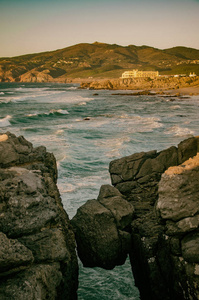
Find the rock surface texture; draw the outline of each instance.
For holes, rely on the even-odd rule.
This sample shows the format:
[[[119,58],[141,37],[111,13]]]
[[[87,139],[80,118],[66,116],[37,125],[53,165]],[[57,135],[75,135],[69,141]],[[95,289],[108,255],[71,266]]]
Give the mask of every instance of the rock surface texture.
[[[122,197],[121,193],[115,188],[109,185],[103,185],[100,190],[100,192],[97,200],[90,200],[78,209],[76,216],[71,220],[76,232],[76,239],[78,247],[78,254],[84,265],[88,267],[101,267],[107,269],[113,269],[116,265],[120,265],[125,262],[130,246],[130,237],[129,228],[134,213],[134,209],[132,205]]]
[[[198,228],[199,220],[199,159],[197,153],[199,149],[199,139],[193,137],[182,142],[176,147],[171,147],[160,152],[154,151],[137,153],[111,162],[109,169],[113,186],[102,186],[98,199],[89,201],[79,209],[72,221],[75,231],[77,242],[78,253],[85,266],[100,266],[108,269],[122,263],[128,253],[129,253],[136,284],[139,289],[142,300],[199,300],[199,232]]]
[[[49,299],[76,299],[77,281],[78,270],[74,236],[68,217],[62,206],[60,196],[56,185],[57,175],[56,161],[53,154],[47,152],[44,146],[33,148],[32,144],[22,137],[17,137],[10,133],[0,135],[0,275],[1,279],[0,284],[0,299],[4,300],[20,300],[28,299],[32,300]]]

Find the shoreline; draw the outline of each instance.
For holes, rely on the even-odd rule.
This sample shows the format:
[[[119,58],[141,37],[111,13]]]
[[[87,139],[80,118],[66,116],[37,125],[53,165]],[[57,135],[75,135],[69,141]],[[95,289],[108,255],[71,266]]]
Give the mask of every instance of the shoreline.
[[[157,94],[158,95],[168,95],[172,96],[176,95],[183,96],[195,96],[199,95],[199,86],[194,86],[196,87],[182,87],[178,89],[154,89],[149,91]]]
[[[116,80],[107,79],[105,80],[94,80],[89,82],[81,81],[80,88],[84,89],[97,90],[104,89],[116,91],[131,91],[137,93],[137,94],[142,93],[142,95],[162,94],[163,95],[177,95],[188,96],[199,95],[199,76],[193,78],[184,77],[180,78],[160,78],[156,79],[142,78],[131,79],[126,82],[120,79]]]
[[[135,96],[140,93],[140,94],[145,95],[150,95],[154,94],[158,95],[179,96],[198,96],[199,94],[199,85],[182,87],[173,88],[168,86],[160,87],[148,87],[142,86],[142,84],[139,86],[134,87],[122,85],[114,85],[114,80],[110,79],[101,79],[93,80],[92,82],[87,79],[73,79],[75,80],[70,80],[64,82],[62,81],[55,81],[33,82],[36,83],[57,83],[64,84],[62,83],[69,84],[80,84],[79,90],[80,89],[101,90],[108,89],[106,90],[119,91],[131,91]],[[32,83],[28,81],[27,82],[23,81],[22,81],[16,83],[20,84],[25,83]],[[8,83],[6,82],[0,82],[1,83]]]
[[[114,91],[125,91],[132,92],[132,95],[155,95],[153,94],[160,95],[166,95],[175,96],[173,95],[182,96],[198,96],[199,94],[199,85],[188,86],[184,86],[172,87],[168,85],[164,86],[155,87],[151,86],[145,86],[141,84],[136,86],[120,85],[114,84],[114,82],[110,80],[107,79],[106,81],[98,81],[88,82],[82,81],[80,84],[80,89],[101,90],[105,90],[103,89]]]

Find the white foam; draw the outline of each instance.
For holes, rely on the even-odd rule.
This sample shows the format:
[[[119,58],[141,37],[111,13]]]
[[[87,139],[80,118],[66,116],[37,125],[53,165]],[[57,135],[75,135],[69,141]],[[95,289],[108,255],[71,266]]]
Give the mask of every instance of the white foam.
[[[70,87],[66,88],[66,90],[77,90],[79,88],[77,87]]]
[[[15,97],[9,98],[9,102],[10,101],[15,103],[28,100],[27,97],[28,96],[22,96],[20,97]]]
[[[103,180],[108,183],[110,182],[110,181],[109,177],[103,178],[101,177],[103,176],[85,176],[84,178],[77,176],[76,177],[70,178],[65,178],[63,177],[58,180],[58,186],[61,194],[64,193],[72,193],[76,191],[80,191],[81,189],[88,188],[92,188],[90,187],[96,188],[96,185],[102,185],[99,183],[103,183]]]
[[[56,114],[57,113],[62,114],[66,115],[64,114],[68,114],[70,113],[66,110],[58,109],[59,110],[52,109],[52,111],[51,109],[49,113],[44,113],[48,115],[51,114]]]
[[[2,119],[0,119],[0,127],[6,127],[11,125],[11,122],[10,124],[9,119],[13,118],[9,115],[8,115]]]
[[[0,95],[4,95],[4,92],[0,92]]]
[[[61,134],[65,131],[62,129],[58,130],[54,133],[57,134]]]
[[[81,102],[77,104],[80,106],[86,105],[86,102]]]
[[[171,106],[170,109],[175,110],[176,109],[180,109],[180,106],[178,105],[173,105],[175,106]]]
[[[32,114],[28,114],[26,115],[27,117],[38,116],[38,113],[34,113]]]
[[[70,113],[66,110],[59,109],[55,112],[57,112],[61,114],[68,114]]]
[[[0,104],[3,104],[11,102],[11,99],[10,98],[6,98],[4,97],[0,99]]]
[[[30,114],[25,115],[28,117],[32,117],[45,115],[56,114],[56,113],[64,115],[66,115],[70,113],[66,110],[58,109],[59,110],[53,109],[48,112],[42,113],[37,112]]]
[[[104,148],[105,153],[106,157],[111,158],[118,157],[122,154],[120,154],[120,150],[121,148],[123,149],[126,147],[125,144],[131,141],[130,137],[126,136],[124,136],[122,137],[114,138],[110,139],[106,139],[98,141],[95,142],[95,145],[99,148]]]
[[[187,128],[183,128],[177,125],[173,126],[169,128],[165,131],[165,134],[171,134],[175,136],[190,136],[194,135],[194,131],[191,130]]]
[[[138,132],[150,132],[157,128],[159,128],[163,126],[163,125],[160,121],[162,120],[161,119],[157,117],[144,117],[137,115],[131,116],[125,115],[121,115],[118,120],[117,124],[115,124],[118,128],[122,128],[125,132],[131,133]]]

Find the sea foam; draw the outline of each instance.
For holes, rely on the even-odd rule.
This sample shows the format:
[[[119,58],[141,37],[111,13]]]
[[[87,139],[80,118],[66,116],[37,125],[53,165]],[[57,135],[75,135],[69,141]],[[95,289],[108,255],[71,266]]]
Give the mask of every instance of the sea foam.
[[[12,124],[8,121],[12,118],[10,115],[8,115],[2,119],[0,119],[0,127],[6,127],[11,125]]]
[[[169,128],[165,131],[166,134],[170,134],[175,136],[188,137],[194,135],[194,131],[188,128],[183,128],[179,126],[175,125],[176,126],[173,126]]]

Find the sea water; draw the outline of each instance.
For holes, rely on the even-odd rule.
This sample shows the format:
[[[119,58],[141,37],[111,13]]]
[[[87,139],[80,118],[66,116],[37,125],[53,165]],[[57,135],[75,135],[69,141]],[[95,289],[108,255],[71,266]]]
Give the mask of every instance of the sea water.
[[[97,199],[101,184],[111,184],[108,169],[110,161],[125,156],[142,151],[156,150],[160,151],[194,135],[199,135],[199,96],[185,97],[142,96],[122,95],[115,95],[114,91],[102,90],[95,92],[91,90],[80,90],[77,84],[29,83],[0,83],[0,127],[1,133],[9,131],[17,135],[22,135],[35,146],[44,145],[49,152],[53,152],[57,161],[59,178],[58,184],[64,207],[71,219],[76,213],[77,209],[89,199]],[[139,299],[139,292],[135,286],[129,260],[125,264],[108,271],[98,268],[84,268],[80,261],[78,300],[119,300],[130,299],[135,300]]]

